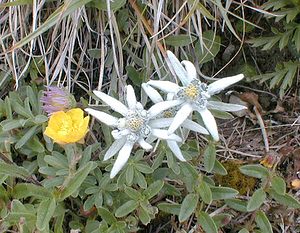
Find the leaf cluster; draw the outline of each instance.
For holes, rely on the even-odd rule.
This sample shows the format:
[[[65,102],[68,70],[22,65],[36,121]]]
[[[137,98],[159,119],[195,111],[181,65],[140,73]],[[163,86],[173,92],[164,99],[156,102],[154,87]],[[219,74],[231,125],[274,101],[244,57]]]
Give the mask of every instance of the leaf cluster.
[[[278,48],[281,52],[286,47],[296,60],[293,60],[277,64],[274,72],[267,73],[265,74],[255,75],[252,80],[259,80],[260,82],[264,82],[268,81],[269,87],[273,89],[279,86],[279,95],[281,100],[285,94],[295,81],[299,70],[299,64],[300,40],[300,25],[297,20],[297,16],[300,12],[299,3],[297,0],[270,0],[261,6],[265,10],[272,10],[272,18],[274,18],[275,24],[271,29],[272,35],[270,36],[262,36],[258,38],[253,38],[247,41],[254,47],[262,47],[261,50],[267,50],[276,49]],[[282,20],[285,18],[286,19],[283,23]],[[282,28],[279,31],[278,28]]]

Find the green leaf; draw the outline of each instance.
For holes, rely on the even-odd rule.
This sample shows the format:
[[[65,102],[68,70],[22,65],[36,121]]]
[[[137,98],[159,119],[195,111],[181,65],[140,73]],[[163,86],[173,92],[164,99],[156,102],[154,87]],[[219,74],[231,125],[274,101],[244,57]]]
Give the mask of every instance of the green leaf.
[[[101,50],[97,48],[93,48],[95,49],[88,49],[87,51],[88,55],[92,58],[98,59],[101,58]]]
[[[186,163],[180,163],[180,164],[182,175],[181,177],[184,176],[188,178],[190,180],[197,180],[198,176],[198,173],[194,166],[190,165],[192,164]]]
[[[137,184],[138,182],[138,184],[141,188],[146,189],[147,187],[147,182],[144,175],[140,172],[137,170],[135,170],[135,178],[134,180]]]
[[[95,204],[96,195],[102,195],[101,191],[100,193],[93,195],[88,196],[83,205],[83,210],[86,211],[90,210]]]
[[[55,176],[57,171],[53,167],[43,166],[44,167],[40,167],[38,171],[39,171],[39,173],[49,176]]]
[[[176,196],[178,197],[181,196],[181,192],[174,186],[170,184],[166,183],[165,183],[162,189],[162,191],[165,195]]]
[[[229,120],[234,118],[232,114],[228,112],[221,111],[213,109],[210,109],[211,112],[215,118],[226,120]]]
[[[2,183],[5,181],[1,182],[3,181],[1,179],[0,186],[0,200],[3,201],[2,203],[4,202],[5,203],[9,201],[9,196],[7,190],[3,187]],[[0,178],[6,177],[4,176]]]
[[[285,62],[284,65],[287,72],[281,86],[280,87],[280,98],[282,99],[284,95],[287,88],[292,86],[293,81],[296,76],[297,72],[299,71],[300,63],[298,62]]]
[[[105,0],[94,0],[88,5],[98,8],[100,10],[108,11],[107,10],[107,1]],[[117,10],[121,8],[126,2],[126,0],[115,0],[110,2],[110,9],[114,11],[115,10]]]
[[[61,233],[65,232],[63,230],[63,225],[65,218],[65,213],[66,211],[63,204],[59,202],[57,206],[54,214],[53,217],[55,217],[54,223],[55,221],[54,228],[54,233]]]
[[[198,2],[196,7],[201,13],[202,15],[211,20],[215,20],[215,17],[211,15],[211,14],[207,8],[207,7],[202,4],[199,2]],[[193,0],[188,0],[188,1],[190,4],[194,4],[196,2]]]
[[[36,226],[38,230],[42,231],[46,229],[46,228],[49,224],[49,222],[54,213],[56,207],[56,203],[54,198],[50,198],[52,199],[47,199],[41,202],[38,207],[37,210],[37,219]]]
[[[37,131],[38,126],[34,126],[30,128],[19,140],[15,145],[15,148],[18,149],[19,149],[31,139],[31,137],[32,137],[36,134],[38,130]]]
[[[202,211],[201,210],[198,216],[198,222],[201,226],[205,232],[214,233],[218,233],[218,230],[216,225],[213,219],[206,213]]]
[[[175,215],[179,215],[181,207],[181,205],[179,204],[168,203],[166,202],[161,202],[163,203],[159,203],[157,206],[161,211],[171,214]]]
[[[225,202],[229,207],[238,211],[245,212],[247,212],[247,202],[242,200],[236,199],[226,199]]]
[[[214,31],[211,30],[203,32],[202,36],[202,40],[198,41],[195,45],[195,54],[200,64],[202,64],[212,60],[217,54],[219,52],[221,43],[221,39],[220,36],[216,35],[215,35]]]
[[[240,20],[236,22],[235,27],[237,30],[238,31],[241,33],[243,33],[244,32],[249,33],[255,29],[256,28],[252,25],[242,20]],[[245,24],[245,28],[244,26]]]
[[[32,184],[28,183],[18,183],[14,188],[13,187],[12,196],[17,199],[21,199],[26,198],[32,196],[38,198],[44,199],[45,198],[51,198],[52,196],[52,195],[46,188]]]
[[[179,175],[180,171],[180,167],[178,165],[176,160],[175,159],[174,155],[168,150],[169,151],[166,151],[167,160],[167,164],[169,168],[171,168],[172,171],[177,175]]]
[[[280,40],[281,36],[279,35],[274,35],[276,36],[269,37],[268,42],[263,46],[261,50],[268,50],[270,49]]]
[[[102,219],[106,221],[107,223],[111,225],[116,222],[117,222],[117,220],[111,212],[105,208],[101,207],[100,206],[97,210],[99,215],[100,215]]]
[[[198,181],[198,173],[195,168],[195,167],[188,163],[180,163],[179,165],[181,169],[180,173],[180,177],[184,182],[189,192],[193,192],[194,188],[196,185]]]
[[[151,174],[153,173],[153,169],[148,165],[140,163],[136,163],[138,164],[135,164],[135,168],[139,171],[145,174]]]
[[[138,213],[139,218],[144,225],[148,225],[146,224],[150,223],[151,219],[149,213],[143,208],[139,208]]]
[[[112,143],[112,136],[110,132],[111,132],[109,126],[108,126],[103,123],[101,123],[101,132],[103,132],[104,140],[106,145],[111,145]]]
[[[35,124],[40,124],[44,123],[48,121],[48,117],[43,115],[38,115],[34,117],[34,120]]]
[[[135,200],[132,200],[128,201],[118,208],[115,213],[115,216],[119,218],[123,217],[127,215],[136,209],[139,205],[139,203]]]
[[[211,172],[215,174],[219,174],[224,176],[228,174],[226,169],[222,164],[222,163],[217,160],[215,160],[214,166]]]
[[[54,167],[55,168],[63,169],[65,168],[69,169],[67,168],[69,167],[67,159],[62,155],[58,153],[53,152],[52,155],[46,155],[44,158],[45,162],[50,165]]]
[[[73,177],[71,177],[66,187],[61,191],[60,190],[59,196],[60,200],[63,200],[71,195],[76,191],[77,191],[90,172],[96,167],[96,163],[90,161],[83,166],[75,173]]]
[[[10,205],[11,207],[11,212],[9,215],[7,220],[18,222],[19,222],[21,217],[25,218],[27,222],[32,223],[34,224],[36,219],[36,212],[32,205],[23,205],[19,200],[13,199]]]
[[[30,104],[35,115],[38,114],[39,114],[40,110],[39,107],[40,107],[38,103],[37,105],[37,101],[40,101],[37,98],[36,94],[34,92],[32,87],[30,86],[26,86],[26,94],[28,98]],[[43,115],[39,115],[39,116],[43,116],[47,118],[47,117]]]
[[[132,184],[134,176],[134,168],[131,164],[127,166],[126,171],[126,175],[125,173],[126,177],[126,181],[127,185],[131,186],[130,185]]]
[[[216,158],[216,152],[215,145],[212,143],[209,143],[205,149],[204,154],[204,167],[207,172],[211,172],[213,170]]]
[[[195,210],[197,206],[198,200],[199,198],[197,194],[190,193],[192,194],[188,194],[184,199],[181,205],[179,216],[179,221],[182,222],[186,221],[191,215]]]
[[[26,111],[27,112],[28,112],[30,117],[28,118],[34,118],[34,116],[32,112],[32,109],[31,109],[29,97],[26,97],[24,101],[24,107]]]
[[[274,190],[279,194],[281,195],[285,195],[286,191],[286,184],[284,180],[283,178],[282,180],[282,178],[278,176],[273,176],[275,177],[272,177],[271,181],[271,185]]]
[[[151,168],[155,171],[160,167],[164,159],[164,155],[165,155],[163,151],[158,151],[158,154],[156,156],[156,158],[155,158]]]
[[[300,39],[300,28],[298,27],[295,31],[293,38],[294,43],[295,41],[294,47],[295,47],[297,52],[298,52],[300,51],[300,47],[299,43]]]
[[[25,179],[30,176],[30,174],[25,168],[17,166],[17,165],[12,164],[8,164],[0,162],[0,174],[4,175],[8,175],[13,177],[17,177]]]
[[[5,105],[4,106],[5,110],[5,114],[7,118],[7,119],[11,120],[13,118],[12,115],[12,111],[10,98],[7,96],[6,96],[4,100]]]
[[[246,228],[244,228],[242,229],[237,233],[249,233],[249,232]]]
[[[213,219],[215,223],[218,228],[221,227],[222,227],[228,224],[231,220],[233,216],[229,214],[223,213],[213,216]]]
[[[236,190],[232,188],[226,187],[210,187],[212,194],[212,199],[215,200],[219,200],[232,198],[236,196],[239,192]]]
[[[248,202],[247,207],[247,211],[253,211],[257,209],[262,205],[266,198],[266,194],[264,190],[261,188],[259,189],[258,189],[254,192],[252,196]]]
[[[100,147],[101,149],[101,144],[97,142],[95,143],[94,143],[90,145],[85,148],[82,154],[82,157],[79,164],[81,165],[86,163],[91,160],[92,155],[95,151],[99,150]],[[98,173],[97,171],[97,175],[100,175],[101,174],[100,170]]]
[[[125,68],[127,72],[127,74],[129,78],[134,84],[139,86],[143,83],[144,79],[143,73],[136,71],[136,69],[132,66],[126,66],[126,68]]]
[[[125,188],[124,190],[127,195],[131,198],[135,200],[139,200],[141,197],[141,193],[134,189],[130,187],[125,187]]]
[[[242,166],[239,168],[242,173],[249,176],[258,178],[262,179],[263,178],[267,178],[269,175],[269,171],[264,167],[260,165],[256,164],[257,165],[246,165]]]
[[[206,182],[202,180],[199,186],[199,187],[198,191],[202,199],[206,204],[210,204],[212,201],[212,193],[209,186]]]
[[[279,42],[279,47],[280,51],[285,47],[287,46],[291,35],[292,31],[290,31],[288,32],[283,34]]]
[[[6,120],[1,122],[0,124],[3,128],[4,131],[7,131],[18,128],[23,127],[27,121],[28,120],[21,119],[17,119],[19,120]]]
[[[160,190],[161,190],[164,185],[164,182],[162,180],[158,180],[149,185],[149,187],[143,192],[147,199],[149,199],[153,197],[157,194],[158,194]]]
[[[35,135],[26,143],[25,147],[33,151],[34,152],[38,153],[42,153],[45,152],[44,144],[41,141],[37,135]]]
[[[15,112],[20,115],[26,118],[32,118],[33,116],[31,112],[31,111],[26,109],[17,102],[14,102],[12,106]],[[28,96],[24,102],[27,100],[28,101],[29,101],[28,98]]]
[[[189,35],[184,34],[180,35],[173,35],[169,36],[165,39],[165,43],[168,45],[173,46],[186,46],[192,43],[196,40],[196,37]]]
[[[272,89],[280,83],[284,78],[286,74],[286,70],[280,70],[282,71],[277,71],[275,74],[275,75],[270,82],[270,88]]]
[[[64,181],[64,177],[53,177],[55,178],[45,180],[43,184],[45,188],[51,188],[56,186],[60,186],[62,185]]]
[[[298,200],[297,200],[293,197],[288,194],[282,195],[278,194],[274,189],[270,189],[269,193],[271,197],[277,201],[279,203],[286,206],[293,208],[300,208],[300,204]]]
[[[255,220],[257,224],[263,233],[273,233],[272,227],[268,219],[265,214],[261,211],[258,211],[256,214]]]

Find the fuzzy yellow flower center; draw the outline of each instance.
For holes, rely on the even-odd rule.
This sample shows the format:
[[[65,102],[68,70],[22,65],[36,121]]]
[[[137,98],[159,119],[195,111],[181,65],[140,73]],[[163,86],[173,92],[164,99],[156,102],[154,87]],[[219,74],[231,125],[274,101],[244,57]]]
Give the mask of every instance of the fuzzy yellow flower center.
[[[165,118],[169,118],[174,117],[174,112],[166,110],[166,111],[163,112],[163,117]]]
[[[207,85],[204,83],[202,83],[198,80],[194,79],[186,86],[182,87],[176,95],[176,97],[185,101],[190,102],[194,104],[199,108],[202,109],[206,107],[207,101],[210,97],[210,96],[207,92]]]
[[[139,117],[135,117],[131,118],[127,120],[127,124],[130,129],[135,132],[140,130],[141,128],[144,124],[144,119],[143,119]]]
[[[151,132],[151,127],[147,125],[149,118],[147,111],[146,111],[142,108],[135,108],[137,109],[132,109],[128,111],[127,115],[123,118],[119,119],[117,127],[119,131],[116,133],[116,137],[120,137],[125,136],[121,134],[125,132],[128,133],[127,136],[127,140],[128,140],[134,143],[135,142],[140,138],[144,138],[148,136]],[[117,134],[121,133],[120,135]]]
[[[185,96],[192,100],[194,100],[198,97],[199,93],[198,87],[192,84],[188,85],[184,90],[184,92]]]

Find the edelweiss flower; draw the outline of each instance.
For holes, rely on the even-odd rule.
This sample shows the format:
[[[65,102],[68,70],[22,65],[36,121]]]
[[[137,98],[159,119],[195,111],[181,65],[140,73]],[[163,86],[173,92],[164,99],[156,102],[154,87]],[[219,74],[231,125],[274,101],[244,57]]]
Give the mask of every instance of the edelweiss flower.
[[[149,136],[153,136],[158,138],[181,142],[181,138],[174,134],[168,134],[166,130],[159,129],[151,126],[151,121],[159,114],[163,111],[179,104],[179,100],[166,101],[158,103],[153,106],[148,110],[145,110],[140,102],[137,102],[134,91],[131,85],[126,86],[126,100],[128,107],[119,101],[100,91],[94,91],[94,94],[115,111],[121,114],[122,118],[117,118],[106,113],[89,108],[84,110],[100,121],[111,127],[116,128],[111,132],[115,140],[106,153],[103,160],[107,160],[113,156],[119,151],[119,154],[111,171],[110,176],[112,179],[118,173],[127,162],[135,143],[138,143],[143,149],[148,150],[152,149],[151,145],[144,140]]]
[[[178,105],[174,107],[170,108],[162,112],[159,117],[163,117],[156,120],[155,119],[151,121],[151,126],[153,127],[162,128],[166,128],[170,126],[174,120],[174,116],[175,116],[178,109]],[[155,103],[163,102],[164,101],[161,95],[153,88],[149,85],[143,82],[142,87],[143,89],[149,98]],[[195,132],[203,134],[209,134],[207,130],[205,128],[189,119],[185,119],[181,125],[182,127]],[[181,161],[186,161],[183,156],[181,151],[176,141],[170,140],[166,140],[168,146],[175,156]],[[168,94],[167,95],[167,101],[173,100],[174,95],[170,93]]]
[[[209,98],[213,95],[218,93],[224,89],[244,78],[243,73],[232,77],[223,78],[208,85],[198,80],[195,66],[190,62],[185,60],[180,63],[176,57],[171,51],[166,51],[171,64],[176,74],[180,80],[183,86],[181,87],[178,85],[169,81],[156,81],[152,80],[146,83],[161,90],[168,93],[173,93],[175,99],[180,100],[180,108],[174,118],[168,130],[169,134],[173,133],[178,127],[184,123],[184,122],[193,111],[199,112],[206,127],[214,140],[218,141],[219,138],[216,121],[211,113],[208,109],[214,109],[222,111],[238,111],[246,108],[244,106],[233,104],[228,104],[216,101],[210,101]]]

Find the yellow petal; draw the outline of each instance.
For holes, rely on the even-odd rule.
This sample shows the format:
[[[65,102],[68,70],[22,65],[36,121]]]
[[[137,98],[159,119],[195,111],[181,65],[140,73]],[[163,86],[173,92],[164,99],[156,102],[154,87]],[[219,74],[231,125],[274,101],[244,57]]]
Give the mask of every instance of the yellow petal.
[[[76,126],[76,125],[78,126],[80,125],[82,120],[83,120],[84,113],[82,109],[78,108],[73,109],[69,110],[66,114],[71,117],[72,121],[73,121],[73,125]]]
[[[80,133],[84,136],[88,131],[89,119],[90,119],[88,115],[87,117],[85,117],[81,123],[79,130]]]
[[[64,144],[67,142],[64,142],[64,138],[61,137],[57,132],[57,130],[55,130],[49,127],[46,127],[45,131],[44,132],[45,135],[54,140],[54,142],[55,142],[59,144]]]
[[[56,135],[56,131],[52,128],[48,126],[48,128],[47,126],[44,132],[44,134],[50,138],[54,139]]]
[[[78,120],[78,125],[74,124],[74,130],[71,135],[72,135],[73,140],[78,142],[82,140],[85,136],[88,131],[89,117],[89,116],[86,117],[81,119],[80,122]]]
[[[56,112],[51,115],[49,120],[48,127],[53,128],[51,129],[59,130],[61,127],[62,122],[65,122],[67,117],[66,113],[62,111],[58,111],[60,112]]]

